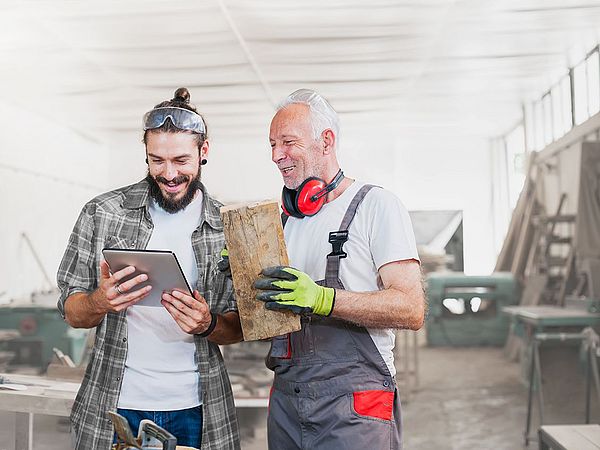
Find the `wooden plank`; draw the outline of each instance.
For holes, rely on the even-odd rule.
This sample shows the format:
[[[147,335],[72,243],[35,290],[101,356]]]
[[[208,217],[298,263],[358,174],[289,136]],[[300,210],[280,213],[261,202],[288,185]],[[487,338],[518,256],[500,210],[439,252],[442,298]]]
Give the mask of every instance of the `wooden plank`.
[[[527,278],[524,284],[524,288],[522,296],[521,295],[520,305],[527,306],[532,306],[539,305],[548,284],[548,274],[535,274],[537,275],[532,275]]]
[[[575,247],[571,245],[568,255],[566,259],[564,277],[561,283],[556,299],[556,303],[560,306],[564,306],[567,290],[575,269],[575,260],[576,256],[575,251]]]
[[[532,244],[532,236],[533,232],[532,223],[532,218],[536,211],[537,202],[534,196],[529,203],[528,203],[524,214],[523,221],[518,238],[511,267],[511,271],[516,278],[521,282],[523,278],[525,265],[526,263],[529,250]]]
[[[82,382],[85,372],[86,368],[85,366],[69,367],[60,364],[52,363],[49,364],[46,372],[46,376],[51,379],[57,379],[74,381],[78,382]]]
[[[512,214],[508,230],[500,252],[498,256],[496,265],[494,271],[510,271],[511,265],[520,232],[523,225],[523,215],[528,203],[531,201],[531,196],[535,191],[535,175],[537,170],[536,161],[537,153],[533,152],[529,154],[527,164],[528,168],[525,182]]]
[[[221,213],[235,291],[244,339],[248,341],[268,338],[300,330],[300,317],[290,312],[271,311],[264,308],[264,303],[255,298],[257,290],[252,286],[263,268],[289,264],[277,201],[266,201],[264,202],[225,206],[221,208]]]
[[[539,267],[540,243],[543,234],[542,229],[544,225],[540,223],[534,223],[534,228],[535,230],[533,240],[528,253],[527,262],[525,266],[524,275],[525,280],[527,280],[529,276],[532,276],[538,273]]]
[[[553,449],[582,450],[596,450],[600,449],[600,426],[596,424],[588,425],[562,425],[542,426],[540,430],[540,436],[544,443],[551,445]]]

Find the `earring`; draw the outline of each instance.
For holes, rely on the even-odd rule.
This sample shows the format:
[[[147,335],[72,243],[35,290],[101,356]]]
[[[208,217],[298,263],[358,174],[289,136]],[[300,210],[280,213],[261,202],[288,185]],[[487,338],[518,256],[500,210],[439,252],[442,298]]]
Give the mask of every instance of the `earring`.
[[[207,159],[203,159],[205,158],[201,159],[201,165],[206,165],[207,163]]]

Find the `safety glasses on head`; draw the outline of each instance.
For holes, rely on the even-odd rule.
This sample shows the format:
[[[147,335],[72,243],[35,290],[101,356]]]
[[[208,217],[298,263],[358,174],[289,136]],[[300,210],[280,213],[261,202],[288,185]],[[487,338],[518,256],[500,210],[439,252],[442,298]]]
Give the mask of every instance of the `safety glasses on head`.
[[[194,133],[205,134],[206,132],[206,126],[201,116],[193,111],[187,109],[175,107],[159,107],[147,112],[143,117],[143,127],[144,131],[161,127],[169,118],[175,127],[182,130],[196,132]]]

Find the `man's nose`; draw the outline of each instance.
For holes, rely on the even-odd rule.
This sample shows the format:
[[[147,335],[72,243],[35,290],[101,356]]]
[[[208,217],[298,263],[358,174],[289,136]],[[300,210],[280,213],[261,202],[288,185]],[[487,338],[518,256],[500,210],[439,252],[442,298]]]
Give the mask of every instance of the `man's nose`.
[[[173,163],[169,162],[167,162],[165,168],[165,178],[169,180],[171,180],[177,176],[177,169]]]
[[[277,163],[285,159],[286,155],[285,153],[279,145],[274,145],[272,148],[272,162]]]

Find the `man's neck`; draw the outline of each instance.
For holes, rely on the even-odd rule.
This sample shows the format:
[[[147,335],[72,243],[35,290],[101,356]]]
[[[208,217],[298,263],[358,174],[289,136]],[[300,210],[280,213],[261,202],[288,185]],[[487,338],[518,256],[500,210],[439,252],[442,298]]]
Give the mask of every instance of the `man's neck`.
[[[334,200],[343,194],[343,193],[354,181],[354,180],[350,178],[344,177],[343,179],[337,187],[327,195],[326,203],[330,202]]]

